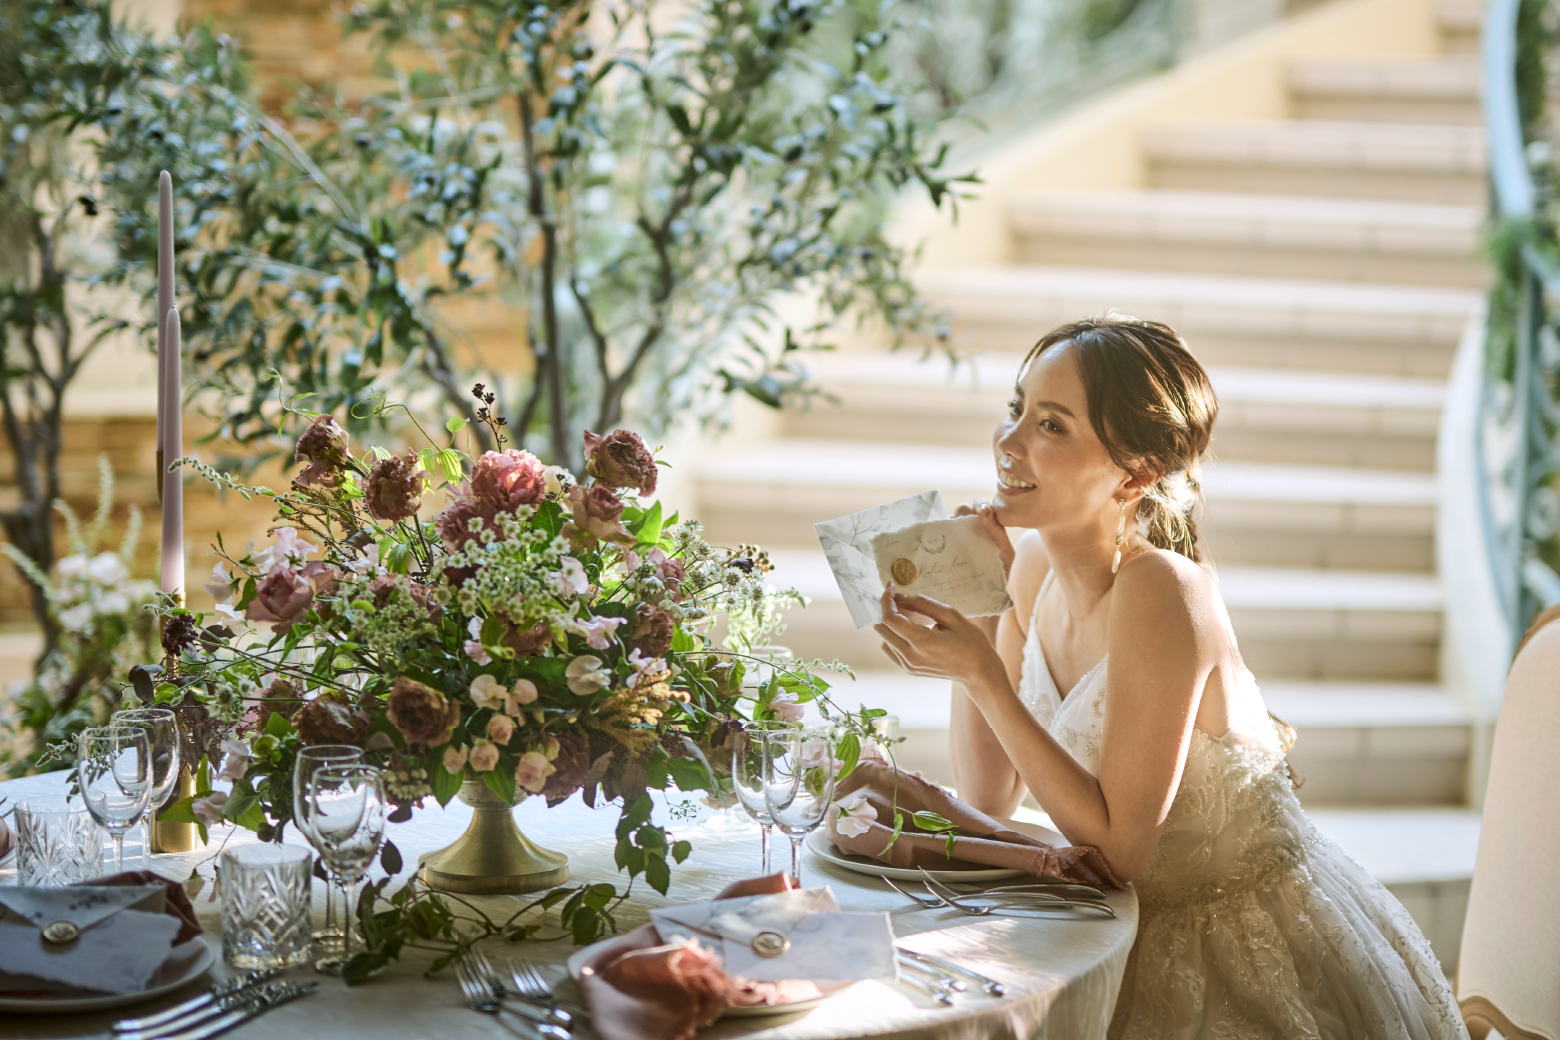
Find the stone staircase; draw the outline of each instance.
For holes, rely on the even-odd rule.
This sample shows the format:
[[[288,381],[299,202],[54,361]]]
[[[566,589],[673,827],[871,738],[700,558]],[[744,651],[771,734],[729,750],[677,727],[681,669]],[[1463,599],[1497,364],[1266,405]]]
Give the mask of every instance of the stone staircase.
[[[946,781],[947,687],[891,673],[870,629],[854,630],[811,530],[811,523],[936,487],[950,506],[993,492],[990,435],[1025,350],[1051,326],[1111,308],[1171,323],[1208,367],[1221,401],[1201,525],[1245,656],[1272,710],[1301,730],[1291,762],[1306,779],[1300,796],[1362,861],[1387,863],[1381,878],[1403,896],[1449,967],[1454,961],[1473,854],[1440,852],[1449,821],[1476,834],[1477,814],[1465,806],[1473,735],[1464,700],[1439,682],[1442,592],[1435,572],[1436,440],[1449,362],[1488,277],[1478,252],[1486,189],[1476,49],[1479,7],[1458,4],[1436,10],[1441,53],[1296,60],[1279,69],[1288,118],[1160,118],[1138,132],[1139,184],[1125,190],[1020,190],[1007,198],[1008,263],[927,268],[918,279],[931,299],[952,312],[957,336],[977,356],[959,369],[862,347],[827,359],[815,372],[840,403],[785,418],[772,436],[708,454],[697,462],[698,512],[717,541],[757,541],[773,549],[779,581],[797,583],[815,602],[794,614],[785,640],[801,656],[841,657],[860,677],[839,699],[887,707],[901,718],[904,760]]]

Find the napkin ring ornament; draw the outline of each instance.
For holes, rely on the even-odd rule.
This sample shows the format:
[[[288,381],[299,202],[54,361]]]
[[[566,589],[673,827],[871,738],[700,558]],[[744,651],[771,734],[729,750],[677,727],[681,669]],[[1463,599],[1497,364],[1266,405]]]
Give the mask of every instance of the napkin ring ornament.
[[[765,930],[755,934],[750,945],[756,955],[766,958],[773,958],[783,955],[791,946],[789,939],[777,931]]]
[[[79,938],[81,929],[73,922],[66,920],[57,920],[41,928],[41,936],[48,943],[58,945],[69,943]]]

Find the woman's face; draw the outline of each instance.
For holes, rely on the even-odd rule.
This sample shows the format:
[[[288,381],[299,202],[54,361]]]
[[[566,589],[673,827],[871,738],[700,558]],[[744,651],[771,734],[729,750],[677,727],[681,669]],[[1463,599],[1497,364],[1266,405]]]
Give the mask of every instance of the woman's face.
[[[999,484],[993,503],[998,521],[1006,527],[1039,529],[1116,521],[1117,502],[1130,475],[1114,462],[1092,427],[1073,345],[1063,341],[1036,357],[1020,374],[1008,411],[996,427],[993,444]]]

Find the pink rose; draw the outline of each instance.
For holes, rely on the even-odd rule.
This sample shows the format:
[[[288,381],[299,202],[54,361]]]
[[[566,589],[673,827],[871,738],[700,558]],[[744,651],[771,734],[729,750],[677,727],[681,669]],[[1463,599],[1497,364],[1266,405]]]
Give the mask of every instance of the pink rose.
[[[486,513],[479,503],[464,492],[466,485],[455,490],[450,503],[435,519],[436,528],[445,546],[452,550],[463,548],[478,538],[470,530],[469,525],[472,518],[481,516],[485,522],[492,519],[492,513]],[[472,572],[466,569],[458,569],[447,572],[457,584]],[[491,533],[491,525],[484,528],[484,532]]]
[[[508,449],[503,452],[487,451],[475,462],[469,482],[470,494],[477,501],[493,509],[495,513],[515,513],[520,507],[533,505],[542,499],[546,492],[545,465],[530,452]]]
[[[686,570],[682,561],[667,556],[665,552],[658,548],[652,548],[645,559],[654,566],[657,576],[665,583],[669,595],[675,600],[681,599],[680,585],[686,578]]]
[[[584,434],[587,460],[587,473],[604,486],[611,488],[637,488],[641,497],[653,494],[657,486],[658,472],[654,457],[638,435],[619,428],[604,438],[588,431]]]
[[[535,751],[528,751],[518,760],[515,777],[516,785],[532,793],[539,793],[545,785],[548,777],[555,772],[555,767],[542,753]]]
[[[209,827],[223,823],[222,811],[229,798],[229,793],[220,791],[214,791],[205,797],[195,799],[191,805],[191,810],[197,819]]]
[[[499,760],[499,751],[491,741],[478,739],[472,747],[469,754],[469,764],[474,771],[479,773],[490,771],[496,766]]]
[[[803,720],[806,710],[804,705],[799,702],[797,694],[789,691],[783,691],[774,695],[769,704],[777,719],[786,722],[799,722]]]
[[[505,714],[495,714],[490,719],[487,726],[487,736],[495,745],[507,746],[515,730],[515,722]]]
[[[569,492],[568,499],[572,512],[571,520],[561,532],[578,548],[593,548],[599,540],[630,547],[636,544],[633,536],[629,534],[620,519],[624,506],[623,502],[608,489],[598,486],[587,488],[577,486]]]
[[[319,485],[326,487],[336,487],[341,481],[340,469],[344,466],[348,435],[329,414],[316,417],[296,443],[295,461],[308,463],[294,481],[301,486]]]
[[[245,617],[251,621],[272,623],[273,632],[286,633],[307,612],[314,597],[314,583],[299,572],[287,567],[278,567],[270,572],[258,585],[255,598],[246,609]],[[317,561],[308,567],[320,566]]]
[[[466,747],[458,748],[452,744],[446,747],[443,754],[443,767],[447,773],[456,774],[463,772],[467,763],[470,749]]]
[[[409,449],[405,456],[392,456],[377,460],[373,465],[363,487],[366,507],[376,519],[393,523],[415,517],[426,484],[427,474],[422,469],[415,453]]]
[[[571,619],[570,630],[586,639],[587,644],[594,649],[605,650],[610,648],[614,640],[617,628],[626,623],[626,619],[608,616],[600,616],[587,619]]]

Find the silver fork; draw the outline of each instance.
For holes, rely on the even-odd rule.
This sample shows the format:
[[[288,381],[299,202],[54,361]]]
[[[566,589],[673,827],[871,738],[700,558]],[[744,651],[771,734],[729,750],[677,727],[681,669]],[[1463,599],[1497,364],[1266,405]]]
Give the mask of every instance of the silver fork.
[[[457,979],[470,1007],[474,1010],[496,1016],[505,1010],[525,1022],[536,1035],[548,1040],[572,1040],[572,1034],[556,1025],[536,1021],[501,1003],[492,989],[483,982],[464,958],[456,962]]]
[[[467,954],[470,965],[478,979],[487,985],[497,999],[513,997],[523,1003],[525,1013],[539,1022],[548,1022],[569,1030],[574,1021],[568,1012],[554,1007],[550,1001],[540,1001],[526,993],[518,985],[512,990],[507,989],[501,976],[483,951],[468,949]]]
[[[522,996],[549,1007],[560,1009],[570,1013],[577,1018],[589,1018],[589,1011],[577,1005],[557,998],[535,967],[523,958],[516,958],[508,962],[513,987]]]
[[[949,905],[967,914],[981,916],[992,913],[1001,905],[1008,905],[1009,901],[976,906],[960,902],[961,894],[946,888],[922,868],[921,872],[925,878],[923,882],[929,893],[940,898]],[[1013,898],[1034,899],[1031,909],[1088,909],[1102,911],[1105,916],[1113,919],[1117,916],[1114,910],[1107,904],[1090,900],[1039,899],[1033,895]]]
[[[881,880],[896,892],[912,901],[923,909],[933,909],[944,908],[947,904],[943,899],[922,897],[901,888],[886,876],[880,876]]]

